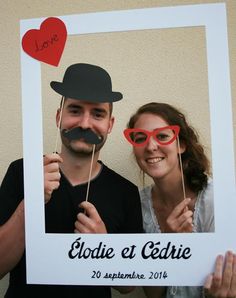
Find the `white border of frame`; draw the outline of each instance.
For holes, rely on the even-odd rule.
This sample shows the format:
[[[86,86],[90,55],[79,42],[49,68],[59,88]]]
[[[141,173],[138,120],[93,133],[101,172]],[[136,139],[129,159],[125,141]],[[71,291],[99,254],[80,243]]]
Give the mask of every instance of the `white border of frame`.
[[[185,234],[107,235],[93,235],[82,234],[81,239],[87,247],[94,248],[101,240],[104,246],[114,248],[115,258],[102,260],[80,259],[68,259],[68,252],[73,242],[78,238],[78,234],[44,234],[43,174],[42,163],[42,121],[41,98],[41,68],[40,63],[30,57],[21,50],[21,66],[22,88],[24,161],[26,232],[27,283],[57,284],[140,285],[202,285],[206,275],[213,269],[215,257],[218,253],[223,253],[228,249],[236,249],[236,240],[234,236],[236,203],[233,138],[230,76],[228,50],[226,8],[224,3],[207,4],[128,10],[69,15],[59,17],[66,24],[68,35],[104,32],[114,32],[136,30],[204,26],[206,31],[207,55],[212,147],[212,162],[214,181],[215,222],[216,233]],[[160,241],[163,248],[169,242],[177,247],[190,247],[192,256],[187,260],[145,260],[140,256],[140,252],[145,243],[151,240],[155,242]],[[44,19],[37,19],[21,20],[20,25],[21,38],[29,29],[38,28]],[[135,245],[135,257],[131,259],[123,259],[120,252],[125,248]],[[155,273],[157,278],[149,279],[151,271]],[[161,272],[167,272],[168,278],[161,278]],[[121,274],[131,273],[129,277],[121,279]],[[106,273],[114,274],[109,278],[103,278]],[[137,274],[144,275],[146,279],[138,278]],[[134,271],[136,278],[131,277]],[[218,139],[223,136],[224,140]]]

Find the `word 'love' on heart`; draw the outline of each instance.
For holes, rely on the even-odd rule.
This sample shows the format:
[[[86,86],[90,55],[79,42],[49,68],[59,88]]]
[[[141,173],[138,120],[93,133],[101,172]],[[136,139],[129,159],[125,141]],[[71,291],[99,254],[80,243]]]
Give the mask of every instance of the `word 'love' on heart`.
[[[63,21],[58,18],[50,17],[43,21],[41,25],[39,30],[37,29],[32,29],[26,32],[22,39],[22,47],[25,52],[30,56],[35,59],[46,63],[54,66],[58,66],[64,49],[67,36],[67,32],[66,27]]]

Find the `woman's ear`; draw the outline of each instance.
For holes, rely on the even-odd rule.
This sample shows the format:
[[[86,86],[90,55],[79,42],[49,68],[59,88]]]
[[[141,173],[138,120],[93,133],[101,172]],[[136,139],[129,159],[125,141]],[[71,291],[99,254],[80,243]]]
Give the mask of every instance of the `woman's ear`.
[[[186,150],[186,146],[184,142],[179,142],[180,145],[178,146],[180,147],[179,150],[179,154],[181,154],[185,152]]]

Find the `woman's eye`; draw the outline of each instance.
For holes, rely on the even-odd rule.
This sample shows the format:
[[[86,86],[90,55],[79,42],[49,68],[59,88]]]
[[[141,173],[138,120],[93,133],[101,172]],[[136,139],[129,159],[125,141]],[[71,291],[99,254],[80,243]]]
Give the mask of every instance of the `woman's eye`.
[[[165,134],[158,134],[157,137],[158,139],[163,140],[164,140],[170,137],[169,135]]]
[[[139,135],[135,135],[133,138],[133,140],[134,142],[139,144],[145,142],[147,138],[147,136],[143,134],[137,134]]]
[[[171,138],[172,136],[169,134],[160,133],[156,135],[156,137],[159,141],[164,143],[168,142]]]

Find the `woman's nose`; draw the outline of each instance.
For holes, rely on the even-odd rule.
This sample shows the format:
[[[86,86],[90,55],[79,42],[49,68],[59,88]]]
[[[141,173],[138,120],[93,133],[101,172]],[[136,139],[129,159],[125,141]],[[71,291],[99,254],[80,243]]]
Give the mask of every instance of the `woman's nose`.
[[[158,150],[159,146],[155,139],[154,140],[153,136],[151,136],[148,141],[146,147],[147,150],[152,151]]]

